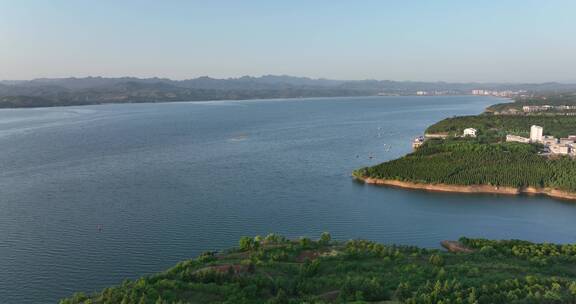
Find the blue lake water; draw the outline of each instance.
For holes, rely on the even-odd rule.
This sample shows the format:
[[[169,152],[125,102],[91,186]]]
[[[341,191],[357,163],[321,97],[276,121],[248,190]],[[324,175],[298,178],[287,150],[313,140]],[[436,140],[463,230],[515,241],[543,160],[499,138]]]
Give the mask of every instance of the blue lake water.
[[[450,116],[480,113],[487,105],[503,101],[487,97],[456,96],[452,97],[392,97],[342,98],[117,105],[30,109],[0,110],[0,298],[3,303],[52,303],[77,291],[91,292],[136,277],[164,270],[181,260],[193,257],[202,251],[223,249],[236,245],[239,237],[276,232],[292,237],[305,236],[317,237],[323,231],[330,231],[335,239],[364,238],[382,242],[438,247],[439,241],[464,236],[494,238],[519,238],[535,241],[576,242],[576,204],[537,196],[460,195],[412,191],[365,185],[352,181],[351,170],[398,157],[410,151],[411,138],[421,134],[428,125]]]

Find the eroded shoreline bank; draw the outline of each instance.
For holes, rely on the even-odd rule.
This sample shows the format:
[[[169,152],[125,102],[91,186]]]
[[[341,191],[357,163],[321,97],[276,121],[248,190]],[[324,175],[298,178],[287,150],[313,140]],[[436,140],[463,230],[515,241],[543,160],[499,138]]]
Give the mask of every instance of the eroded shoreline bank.
[[[466,193],[493,194],[516,195],[524,194],[535,195],[544,195],[559,199],[572,200],[576,200],[576,193],[550,188],[522,187],[493,186],[491,185],[460,185],[438,184],[428,184],[390,179],[380,179],[362,176],[353,175],[354,178],[368,184],[380,185],[408,189],[413,189],[437,192]]]

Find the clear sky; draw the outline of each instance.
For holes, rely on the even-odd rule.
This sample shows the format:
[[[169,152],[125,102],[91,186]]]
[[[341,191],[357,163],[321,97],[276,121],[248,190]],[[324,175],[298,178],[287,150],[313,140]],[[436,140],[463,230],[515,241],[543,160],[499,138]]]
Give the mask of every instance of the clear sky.
[[[196,1],[98,0],[92,1],[70,0],[0,0],[0,79],[28,79],[40,77],[109,76],[165,77],[179,79],[208,75],[214,77],[235,77],[245,75],[281,74],[342,79],[374,79],[444,81],[576,82],[576,0],[488,0],[476,1],[454,0],[347,0],[212,0]]]

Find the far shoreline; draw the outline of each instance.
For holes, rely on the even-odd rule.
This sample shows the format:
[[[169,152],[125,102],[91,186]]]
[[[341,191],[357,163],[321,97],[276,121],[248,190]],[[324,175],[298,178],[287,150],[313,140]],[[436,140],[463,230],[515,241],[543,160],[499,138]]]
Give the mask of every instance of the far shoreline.
[[[51,109],[78,107],[99,106],[122,105],[137,105],[144,104],[148,105],[153,104],[191,104],[217,102],[241,102],[252,101],[256,102],[267,101],[282,101],[305,100],[341,99],[354,98],[369,98],[392,97],[416,97],[420,98],[441,97],[487,97],[499,99],[511,99],[506,97],[492,96],[490,95],[484,96],[465,94],[457,94],[453,95],[431,95],[427,96],[409,95],[368,95],[346,96],[325,96],[303,97],[290,97],[268,98],[231,99],[217,99],[195,100],[167,101],[154,101],[132,102],[107,102],[97,103],[75,104],[65,105],[43,106],[0,107],[0,111],[9,110],[18,110]]]

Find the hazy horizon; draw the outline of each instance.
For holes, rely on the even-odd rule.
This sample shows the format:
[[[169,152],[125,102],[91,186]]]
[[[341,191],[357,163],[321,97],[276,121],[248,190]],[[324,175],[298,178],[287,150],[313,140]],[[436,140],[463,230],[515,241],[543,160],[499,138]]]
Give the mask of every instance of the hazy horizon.
[[[247,1],[176,2],[164,3],[153,1],[101,1],[91,3],[67,0],[33,1],[0,0],[0,79],[19,80],[93,76],[186,79],[208,76],[215,78],[234,78],[246,75],[294,75],[300,77],[352,80],[376,79],[397,81],[511,83],[576,82],[576,43],[573,39],[576,26],[572,13],[576,7],[574,1],[487,1],[472,3],[452,0],[409,3],[402,1],[318,1],[312,2],[300,0],[282,3],[259,0]]]
[[[576,81],[552,81],[530,82],[498,81],[465,81],[425,80],[415,80],[377,79],[343,79],[337,78],[315,77],[297,75],[275,74],[262,74],[260,75],[244,75],[233,77],[215,77],[208,75],[203,75],[194,77],[182,78],[159,77],[159,76],[142,77],[130,75],[118,76],[101,76],[97,75],[75,76],[49,77],[41,77],[26,79],[0,79],[0,82],[22,82],[40,80],[67,79],[107,78],[112,79],[132,78],[137,79],[164,79],[174,81],[179,81],[196,79],[201,78],[208,78],[220,80],[229,80],[238,79],[246,77],[254,78],[271,77],[283,77],[306,78],[313,80],[353,81],[382,81],[405,82],[443,83],[466,84],[476,83],[479,84],[539,84],[548,83],[571,84],[576,84]]]

